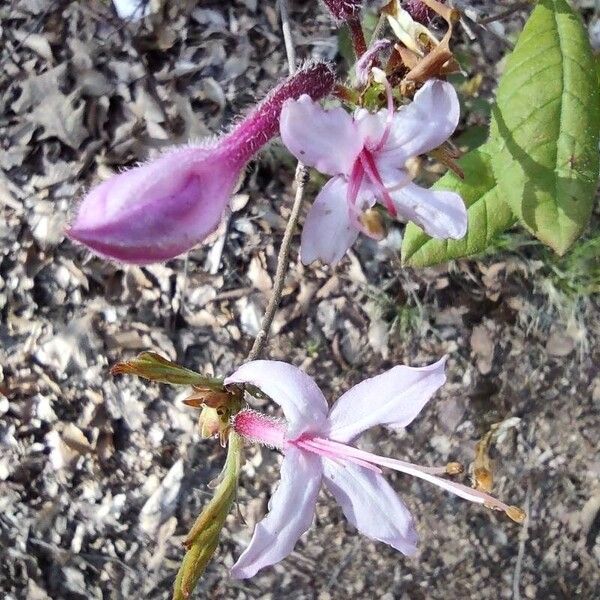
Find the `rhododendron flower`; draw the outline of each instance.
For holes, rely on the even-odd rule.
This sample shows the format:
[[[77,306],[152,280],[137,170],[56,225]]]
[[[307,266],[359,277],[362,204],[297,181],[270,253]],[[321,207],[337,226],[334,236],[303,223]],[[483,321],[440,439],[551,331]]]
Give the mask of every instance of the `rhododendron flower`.
[[[440,80],[430,80],[416,93],[412,103],[394,112],[390,94],[387,108],[372,114],[363,109],[357,110],[353,116],[341,108],[326,110],[306,96],[286,102],[282,110],[280,124],[281,136],[288,149],[302,162],[322,172],[333,176],[319,193],[307,216],[301,238],[301,257],[305,265],[317,259],[333,264],[339,261],[358,236],[359,231],[370,234],[363,221],[363,213],[377,202],[384,205],[392,216],[415,222],[432,237],[457,239],[465,236],[467,224],[466,208],[460,196],[452,191],[427,190],[413,183],[405,165],[408,159],[436,148],[452,134],[459,120],[459,102],[453,86]]]
[[[334,83],[334,75],[330,67],[323,63],[313,63],[305,66],[279,85],[245,118],[228,133],[208,143],[173,149],[157,159],[119,174],[93,188],[80,204],[68,235],[102,256],[129,263],[142,264],[167,260],[185,252],[204,239],[217,228],[234,189],[246,164],[260,148],[278,133],[280,112],[284,101],[305,94],[317,100],[330,92]]]
[[[285,455],[281,467],[281,483],[271,498],[267,516],[257,524],[249,545],[232,568],[232,576],[240,578],[252,577],[258,570],[280,561],[291,552],[300,536],[310,527],[322,481],[341,506],[346,518],[365,535],[388,544],[407,555],[415,553],[418,538],[410,512],[381,474],[381,466],[421,478],[461,497],[505,512],[519,522],[525,517],[520,509],[509,506],[484,493],[440,477],[448,469],[422,467],[361,450],[350,444],[364,431],[376,425],[403,429],[416,417],[436,390],[445,382],[445,357],[434,364],[419,368],[399,366],[357,385],[341,396],[330,410],[322,392],[310,377],[292,365],[283,362],[259,360],[245,364],[226,380],[225,384],[251,384],[280,405],[286,418],[286,423],[245,408],[233,418],[232,427],[239,434],[251,440],[281,449]]]

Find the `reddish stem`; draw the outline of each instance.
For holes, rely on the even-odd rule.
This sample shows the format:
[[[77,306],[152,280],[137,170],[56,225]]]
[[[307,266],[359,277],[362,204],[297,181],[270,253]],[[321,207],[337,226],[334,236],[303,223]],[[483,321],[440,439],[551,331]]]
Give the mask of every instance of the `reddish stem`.
[[[360,19],[357,17],[347,18],[347,24],[349,28],[354,50],[357,58],[359,58],[366,52],[367,48],[366,42]]]

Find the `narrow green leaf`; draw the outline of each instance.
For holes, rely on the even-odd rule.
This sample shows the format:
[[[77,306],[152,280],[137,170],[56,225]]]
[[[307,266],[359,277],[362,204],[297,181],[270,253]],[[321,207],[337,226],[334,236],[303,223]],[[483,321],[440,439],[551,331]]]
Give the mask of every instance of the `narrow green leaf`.
[[[229,435],[229,440],[227,457],[219,483],[212,498],[197,519],[184,543],[187,550],[175,581],[173,592],[173,600],[187,600],[192,593],[198,581],[217,548],[221,531],[235,499],[242,462],[242,451],[243,443],[240,437],[232,431]]]
[[[153,381],[175,385],[192,385],[218,391],[223,390],[223,381],[217,378],[207,377],[177,364],[154,352],[142,352],[134,359],[115,364],[111,369],[111,374],[132,374]]]
[[[498,192],[493,176],[487,144],[464,155],[458,162],[464,172],[465,178],[461,179],[450,171],[437,181],[432,188],[450,190],[460,194],[468,208],[468,228],[466,236],[459,240],[443,240],[431,238],[419,227],[411,223],[407,225],[402,245],[402,260],[404,264],[415,267],[424,267],[479,253],[485,250],[496,235],[507,229],[515,222],[515,218]]]
[[[565,0],[541,0],[531,15],[508,61],[499,85],[491,127],[491,140],[496,146],[491,153],[493,170],[503,197],[524,226],[543,242],[562,255],[581,234],[590,217],[598,180],[598,145],[600,133],[600,96],[593,57],[586,32],[578,16]]]

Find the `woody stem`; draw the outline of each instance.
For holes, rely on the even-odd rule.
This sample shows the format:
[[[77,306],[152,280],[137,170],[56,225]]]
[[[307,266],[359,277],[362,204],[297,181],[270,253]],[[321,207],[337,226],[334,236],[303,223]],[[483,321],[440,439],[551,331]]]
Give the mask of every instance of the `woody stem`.
[[[286,272],[287,274],[291,243],[299,217],[307,175],[307,169],[302,163],[298,161],[295,176],[296,191],[292,208],[284,233],[277,260],[277,264],[272,293],[259,330],[248,356],[248,361],[254,360],[260,356],[266,345],[273,320],[280,303]],[[296,70],[295,52],[289,22],[289,17],[286,0],[277,0],[280,13],[289,71],[292,75]]]

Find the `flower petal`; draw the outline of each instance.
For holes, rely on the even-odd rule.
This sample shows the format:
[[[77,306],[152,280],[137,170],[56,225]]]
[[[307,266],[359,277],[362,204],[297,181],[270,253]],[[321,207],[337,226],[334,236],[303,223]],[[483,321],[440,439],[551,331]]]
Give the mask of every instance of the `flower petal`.
[[[347,183],[343,177],[334,177],[321,189],[307,215],[304,225],[301,238],[301,259],[305,265],[319,259],[324,263],[333,265],[340,261],[348,249],[355,241],[359,233],[351,221],[346,197],[347,191]]]
[[[349,174],[353,164],[362,149],[362,140],[357,131],[351,116],[341,108],[325,110],[308,96],[304,95],[297,100],[287,100],[282,109],[280,119],[280,131],[283,142],[290,151],[300,161],[330,175]]]
[[[293,365],[280,361],[258,360],[249,362],[243,365],[224,381],[225,385],[236,383],[248,383],[254,385],[267,395],[282,408],[288,423],[287,438],[294,439],[307,432],[318,433],[322,430],[326,423],[326,417],[328,410],[328,404],[320,389],[311,377]]]
[[[460,239],[466,235],[468,221],[467,210],[463,200],[456,192],[426,189],[412,183],[390,193],[399,217],[412,221],[423,228],[427,234],[435,238],[446,239]]]
[[[390,134],[384,146],[378,154],[389,159],[393,158],[399,167],[410,157],[425,153],[437,147],[449,138],[456,128],[460,117],[460,106],[456,92],[452,84],[439,80],[430,80],[416,93],[413,102],[395,113]],[[385,111],[379,111],[378,116],[380,122],[385,120]]]
[[[340,505],[348,521],[365,535],[388,544],[406,555],[415,554],[418,538],[411,513],[382,475],[362,467],[346,464],[341,464],[323,457],[325,484]]]
[[[397,366],[380,375],[363,381],[352,388],[338,399],[330,411],[328,438],[345,443],[349,442],[362,432],[376,425],[383,425],[394,428],[406,427],[419,413],[436,390],[445,383],[445,368],[446,356],[435,363],[424,367]]]
[[[281,468],[281,481],[270,501],[268,514],[256,525],[251,541],[231,570],[231,576],[241,579],[252,577],[258,570],[278,562],[291,553],[298,539],[311,526],[322,476],[322,466],[318,456],[301,451],[291,446],[287,450]]]

